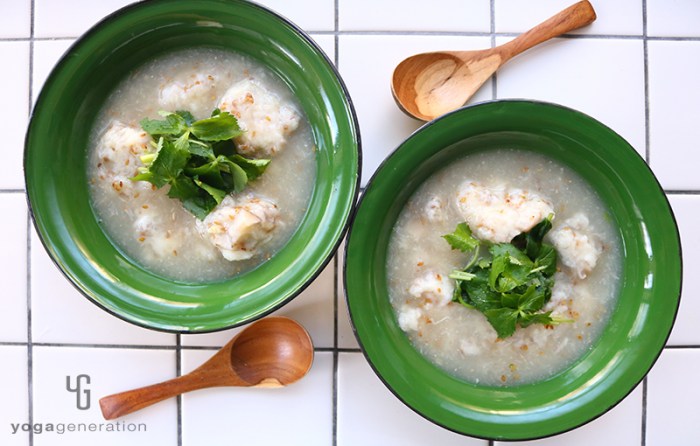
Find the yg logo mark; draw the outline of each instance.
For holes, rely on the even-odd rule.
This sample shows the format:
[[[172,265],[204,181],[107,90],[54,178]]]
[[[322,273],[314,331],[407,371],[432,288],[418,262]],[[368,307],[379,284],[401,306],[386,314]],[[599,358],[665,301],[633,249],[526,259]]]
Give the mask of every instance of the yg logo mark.
[[[76,392],[76,405],[79,410],[88,410],[90,407],[90,390],[84,390],[82,391],[85,395],[85,405],[81,405],[81,380],[84,378],[86,384],[90,384],[90,377],[83,374],[76,377],[76,387],[74,388],[71,387],[71,380],[70,376],[66,376],[66,390],[70,392]]]

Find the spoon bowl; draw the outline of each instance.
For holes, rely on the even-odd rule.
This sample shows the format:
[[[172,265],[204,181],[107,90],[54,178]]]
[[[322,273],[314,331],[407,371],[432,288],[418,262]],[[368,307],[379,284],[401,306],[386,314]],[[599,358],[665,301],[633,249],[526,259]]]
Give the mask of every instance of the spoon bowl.
[[[392,76],[392,94],[400,109],[410,116],[421,120],[428,121],[462,106],[501,65],[514,56],[538,44],[557,36],[590,23],[596,19],[596,14],[589,2],[584,0],[569,7],[532,29],[503,45],[493,48],[477,51],[449,51],[424,53],[412,56],[399,63]]]
[[[300,324],[288,318],[273,316],[258,321],[248,326],[205,363],[190,373],[165,382],[104,397],[99,402],[105,420],[110,420],[123,416],[174,396],[194,390],[213,387],[233,386],[240,387],[282,387],[298,381],[307,374],[313,362],[314,350],[310,336]]]
[[[230,354],[230,361],[234,373],[241,379],[251,386],[260,387],[279,387],[291,384],[304,377],[312,365],[314,353],[311,339],[305,329],[296,322],[290,319],[281,317],[269,317],[254,324],[256,330],[245,330],[233,339]]]

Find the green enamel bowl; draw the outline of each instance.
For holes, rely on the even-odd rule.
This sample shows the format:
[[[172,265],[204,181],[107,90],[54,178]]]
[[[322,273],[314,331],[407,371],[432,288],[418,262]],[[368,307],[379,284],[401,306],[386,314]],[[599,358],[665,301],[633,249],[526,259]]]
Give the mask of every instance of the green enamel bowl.
[[[358,123],[348,92],[335,68],[322,51],[303,31],[277,14],[254,3],[234,0],[149,0],[126,7],[105,18],[74,43],[52,71],[37,100],[26,135],[24,160],[26,188],[36,229],[50,256],[68,279],[92,302],[122,319],[149,328],[187,333],[214,331],[239,325],[267,315],[299,294],[330,260],[345,232],[359,190],[360,142]],[[206,284],[181,283],[159,277],[143,269],[112,244],[99,225],[91,207],[86,168],[88,139],[95,117],[114,88],[131,70],[164,53],[191,47],[227,49],[247,55],[271,69],[291,88],[308,116],[317,149],[317,178],[307,213],[293,237],[277,255],[253,271],[232,280]]]
[[[657,359],[670,333],[679,304],[682,267],[679,234],[670,206],[657,180],[637,152],[617,134],[591,117],[557,105],[528,101],[495,101],[462,108],[427,124],[412,135],[387,158],[368,184],[353,221],[346,250],[344,277],[347,301],[355,333],[365,355],[378,376],[399,399],[425,418],[452,431],[476,437],[501,440],[523,440],[550,436],[570,430],[590,421],[610,410],[637,386]],[[624,259],[619,298],[609,324],[591,350],[562,373],[539,383],[514,387],[489,387],[470,384],[447,375],[422,357],[400,329],[391,308],[386,281],[387,249],[393,227],[403,206],[416,189],[431,175],[452,161],[471,153],[498,148],[513,148],[539,153],[569,166],[591,184],[608,207],[621,239]]]

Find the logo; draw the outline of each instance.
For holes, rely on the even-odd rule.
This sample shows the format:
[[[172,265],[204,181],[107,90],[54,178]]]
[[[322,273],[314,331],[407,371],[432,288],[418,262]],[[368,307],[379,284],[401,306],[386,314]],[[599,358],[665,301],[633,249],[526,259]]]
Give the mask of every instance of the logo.
[[[90,407],[90,389],[83,390],[82,383],[84,378],[85,384],[90,384],[90,376],[83,374],[77,376],[76,380],[76,384],[75,388],[72,388],[71,383],[71,377],[66,375],[66,390],[70,392],[76,392],[76,405],[79,410],[88,410]],[[85,402],[84,406],[81,402]]]

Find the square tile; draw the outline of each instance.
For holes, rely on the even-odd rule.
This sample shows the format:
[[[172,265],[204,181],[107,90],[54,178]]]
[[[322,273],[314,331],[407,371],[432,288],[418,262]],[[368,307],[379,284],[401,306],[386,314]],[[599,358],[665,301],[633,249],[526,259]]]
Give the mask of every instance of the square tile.
[[[700,367],[700,349],[665,349],[648,376],[646,446],[684,445],[696,444],[700,434],[700,424],[697,419],[697,403],[700,399],[700,384],[694,377],[695,373]]]
[[[78,37],[103,18],[113,12],[135,1],[132,0],[102,0],[98,1],[88,0],[34,0],[35,4],[34,29],[35,37],[41,38],[54,37]]]
[[[287,18],[305,31],[333,31],[335,24],[335,0],[262,0],[258,2]]]
[[[317,43],[326,54],[330,61],[335,64],[336,53],[335,48],[335,36],[327,34],[310,34],[311,38]]]
[[[21,346],[0,346],[0,361],[3,365],[0,369],[0,393],[3,403],[0,407],[0,423],[3,427],[0,431],[0,444],[7,446],[29,446],[29,436],[28,432],[30,428],[27,424],[29,419],[28,410],[28,390],[27,347]],[[21,425],[26,425],[24,430]]]
[[[13,217],[0,220],[0,274],[0,282],[3,288],[3,309],[0,313],[0,341],[11,342],[27,342],[27,296],[26,292],[27,276],[27,232],[28,218],[25,194],[15,193],[1,193],[0,198],[0,209],[4,209],[6,214]]]
[[[458,2],[447,0],[433,0],[427,8],[425,2],[418,0],[390,1],[356,0],[339,0],[339,30],[344,31],[431,31],[454,32],[490,32],[490,0],[465,0]]]
[[[638,0],[617,0],[613,1],[591,1],[597,17],[593,23],[569,32],[569,34],[608,35],[636,35],[641,36],[643,32],[642,2]],[[538,0],[536,4],[517,0],[495,0],[495,28],[497,33],[521,33],[527,31],[575,3],[573,0]]]
[[[497,98],[527,98],[557,103],[585,113],[607,125],[623,137],[643,156],[645,152],[644,56],[642,42],[637,40],[573,39],[560,38],[551,40],[535,47],[509,61],[497,72]],[[498,46],[510,39],[497,38]]]
[[[30,36],[31,16],[31,0],[13,0],[2,3],[2,13],[0,16],[0,38],[26,38]]]
[[[700,219],[700,195],[669,195],[668,198],[670,202],[680,231],[683,256],[683,270],[682,293],[680,306],[668,344],[673,345],[700,345],[700,332],[697,325],[697,316],[700,312],[700,276],[694,272],[700,271],[700,234],[697,229],[697,223]]]
[[[640,384],[636,389],[621,402],[607,413],[589,423],[570,432],[540,440],[524,442],[495,442],[495,446],[516,445],[551,446],[565,445],[570,446],[610,445],[619,446],[638,446],[642,444],[641,434],[643,389]]]
[[[399,110],[391,93],[390,80],[396,65],[405,58],[417,53],[441,50],[465,50],[490,48],[490,37],[392,35],[377,36],[341,35],[339,39],[339,68],[353,100],[359,120],[363,154],[362,185],[366,184],[382,161],[388,155],[404,140],[424,123],[409,117]],[[492,98],[491,80],[488,80],[468,102],[473,103]]]
[[[272,315],[283,316],[296,320],[309,332],[315,347],[333,347],[333,326],[334,322],[333,309],[335,267],[332,259],[323,271],[302,293],[280,309],[272,313]],[[182,346],[209,346],[222,347],[244,328],[239,328],[206,334],[182,335]]]
[[[33,62],[32,87],[32,101],[35,103],[46,80],[50,73],[61,57],[73,43],[74,39],[66,40],[34,41]]]
[[[700,189],[700,180],[696,167],[700,161],[696,131],[697,124],[700,120],[700,109],[696,106],[700,100],[700,91],[697,87],[697,72],[700,68],[700,42],[649,41],[648,45],[650,126],[650,164],[662,185],[666,190]]]
[[[12,62],[5,70],[0,70],[0,97],[2,97],[2,107],[0,107],[0,128],[4,134],[2,147],[0,151],[5,166],[3,175],[0,175],[0,189],[24,189],[23,166],[23,152],[25,132],[28,121],[29,85],[29,42],[0,42],[0,60]]]
[[[31,246],[31,296],[32,318],[32,340],[36,343],[116,344],[121,345],[175,345],[175,335],[145,329],[123,321],[109,314],[90,302],[67,280],[53,263],[43,247],[35,231],[32,231]]]
[[[316,352],[313,365],[308,375],[298,382],[284,388],[224,388],[206,389],[186,394],[182,396],[182,446],[197,446],[205,444],[230,444],[233,437],[236,444],[271,445],[328,445],[332,443],[332,406],[333,354]],[[184,351],[182,353],[184,374],[204,363],[214,353],[209,351]]]
[[[153,384],[174,378],[176,374],[175,351],[55,347],[33,347],[33,416],[35,425],[40,422],[43,426],[43,433],[33,435],[35,446],[125,445],[150,445],[177,446],[177,410],[176,399],[172,398],[112,421],[104,421],[98,400],[109,395]],[[49,431],[48,423],[53,424],[54,431]]]
[[[361,353],[340,353],[339,357],[338,382],[337,445],[342,446],[370,444],[380,444],[384,446],[398,445],[403,446],[437,444],[442,446],[455,445],[474,445],[487,446],[488,442],[453,433],[434,424],[415,413],[394,396],[375,374]]]
[[[647,16],[647,35],[652,36],[675,37],[696,37],[700,36],[700,26],[697,25],[700,21],[700,3],[696,0],[646,0]]]

